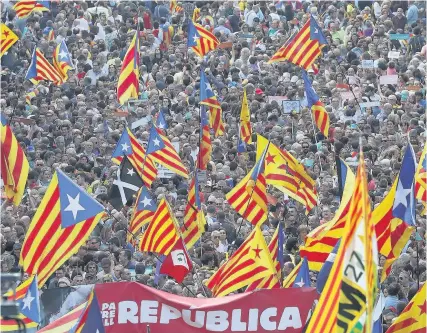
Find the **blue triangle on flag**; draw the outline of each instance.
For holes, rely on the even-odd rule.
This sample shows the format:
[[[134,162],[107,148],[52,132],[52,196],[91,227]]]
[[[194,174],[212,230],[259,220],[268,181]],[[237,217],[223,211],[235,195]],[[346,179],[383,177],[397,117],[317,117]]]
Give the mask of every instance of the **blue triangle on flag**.
[[[83,328],[82,327],[81,333],[105,333],[105,329],[104,327],[102,318],[101,313],[97,299],[95,293],[91,302],[88,306],[89,306],[88,313]]]
[[[311,16],[310,21],[310,39],[312,40],[316,40],[318,41],[320,45],[327,44],[329,44],[328,43],[322,31],[322,30],[317,23],[313,16]]]
[[[129,155],[133,153],[132,145],[130,139],[129,133],[127,128],[125,128],[120,138],[112,155],[112,157],[117,157],[125,155]]]
[[[25,316],[30,319],[34,322],[38,323],[41,321],[40,314],[39,292],[38,288],[37,277],[36,275],[31,279],[33,279],[28,288],[24,298],[20,299],[18,303],[19,303],[20,312]]]
[[[90,196],[81,188],[72,181],[69,177],[64,174],[61,170],[57,169],[58,187],[60,200],[61,220],[61,224],[63,228],[69,227],[92,217],[104,211],[104,207],[98,202]]]
[[[189,20],[188,28],[188,32],[187,47],[192,47],[197,46],[197,41],[200,37],[200,36],[192,20]]]
[[[156,201],[152,199],[152,197],[148,190],[144,185],[141,189],[140,195],[139,196],[139,200],[137,204],[137,211],[147,210],[152,211],[156,211],[157,207]]]
[[[158,115],[156,120],[156,124],[157,128],[164,130],[164,129],[168,129],[167,123],[164,117],[164,115],[162,111],[160,111]]]
[[[306,257],[304,257],[302,264],[300,268],[293,284],[294,289],[295,288],[310,287],[311,283],[310,282],[310,278],[309,271],[308,262]]]
[[[150,132],[150,136],[148,144],[146,153],[149,154],[165,148],[165,145],[162,139],[157,131],[154,126],[152,126]]]
[[[27,71],[27,73],[25,79],[28,80],[32,79],[37,76],[37,61],[36,50],[36,46],[33,51],[32,58],[30,65]]]

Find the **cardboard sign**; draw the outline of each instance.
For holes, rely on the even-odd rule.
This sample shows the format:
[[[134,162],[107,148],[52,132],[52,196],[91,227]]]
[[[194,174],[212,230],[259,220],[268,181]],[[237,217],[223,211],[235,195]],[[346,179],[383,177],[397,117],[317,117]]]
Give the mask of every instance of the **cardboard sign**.
[[[300,112],[300,102],[297,100],[283,100],[282,103],[282,107],[285,114],[298,113]]]
[[[385,76],[380,76],[380,84],[384,85],[387,84],[397,84],[398,82],[398,75],[383,75]]]
[[[380,101],[372,101],[368,102],[365,102],[359,103],[360,107],[364,108],[369,107],[374,107],[379,106],[381,105]]]
[[[226,42],[219,44],[218,47],[219,49],[232,48],[232,42]]]
[[[400,52],[398,51],[389,51],[388,56],[388,58],[392,59],[396,59],[399,58],[400,54]]]
[[[397,34],[390,34],[389,36],[391,41],[392,40],[409,40],[410,38],[410,34],[399,34],[395,33]]]
[[[363,67],[361,68],[374,68],[374,60],[362,60],[361,66]]]

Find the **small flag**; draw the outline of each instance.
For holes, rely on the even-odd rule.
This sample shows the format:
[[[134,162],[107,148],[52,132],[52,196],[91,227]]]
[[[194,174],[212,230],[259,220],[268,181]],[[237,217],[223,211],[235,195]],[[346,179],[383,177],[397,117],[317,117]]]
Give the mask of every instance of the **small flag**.
[[[74,67],[71,54],[69,52],[64,40],[59,44],[58,44],[54,51],[53,56],[53,64],[59,73],[61,73],[63,78],[64,82],[68,79],[68,70],[72,70]]]
[[[139,87],[139,30],[137,30],[134,36],[124,57],[118,81],[117,86],[117,97],[120,104],[123,105],[130,99],[138,99]]]
[[[168,129],[168,126],[163,113],[161,110],[158,114],[156,121],[156,127],[161,130],[164,131],[162,130]]]
[[[94,290],[90,294],[85,308],[82,312],[76,324],[69,332],[72,333],[105,333],[101,312]]]
[[[49,11],[50,7],[50,5],[49,1],[23,0],[18,0],[13,7],[15,11],[18,18],[25,18],[29,16],[32,12],[38,12]]]
[[[182,283],[185,277],[188,273],[192,271],[193,266],[182,239],[179,238],[172,250],[166,257],[163,262],[160,269],[160,273],[168,275],[173,278],[179,283]]]
[[[53,66],[52,66],[37,47],[35,47],[33,53],[31,63],[29,67],[26,75],[26,79],[31,81],[35,83],[42,80],[50,81],[57,85],[61,85],[64,81],[63,80],[63,75]]]
[[[310,287],[311,285],[308,265],[307,258],[304,257],[300,268],[294,281],[293,286],[295,288]]]
[[[0,31],[0,39],[1,37],[0,44],[0,59],[19,39],[19,38],[6,24],[2,23],[1,22]]]
[[[195,23],[191,20],[189,20],[188,31],[187,47],[192,49],[199,57],[203,57],[209,52],[217,48],[219,44],[218,39],[209,31],[199,24]]]
[[[19,305],[21,314],[32,320],[33,322],[40,323],[41,320],[40,313],[39,293],[37,279],[37,275],[35,275],[29,279],[32,279],[32,281],[28,288],[24,298],[19,300]]]

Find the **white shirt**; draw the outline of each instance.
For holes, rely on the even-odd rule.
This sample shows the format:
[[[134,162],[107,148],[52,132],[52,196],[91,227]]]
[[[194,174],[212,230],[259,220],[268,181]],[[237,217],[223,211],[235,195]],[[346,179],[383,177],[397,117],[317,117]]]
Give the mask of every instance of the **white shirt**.
[[[89,31],[90,30],[88,21],[84,18],[79,18],[74,20],[73,25],[74,26],[78,28],[82,31],[83,30]]]

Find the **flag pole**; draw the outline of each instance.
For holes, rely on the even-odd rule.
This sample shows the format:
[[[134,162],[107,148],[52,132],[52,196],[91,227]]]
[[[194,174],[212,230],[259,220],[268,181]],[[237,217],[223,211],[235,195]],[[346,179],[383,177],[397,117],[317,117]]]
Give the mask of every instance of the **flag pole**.
[[[309,110],[311,117],[313,130],[315,142],[316,142],[316,147],[318,143],[318,141],[316,135],[315,122],[312,110],[311,109]],[[322,173],[323,171],[322,164],[321,162],[320,155],[318,155],[319,162],[319,166]]]

